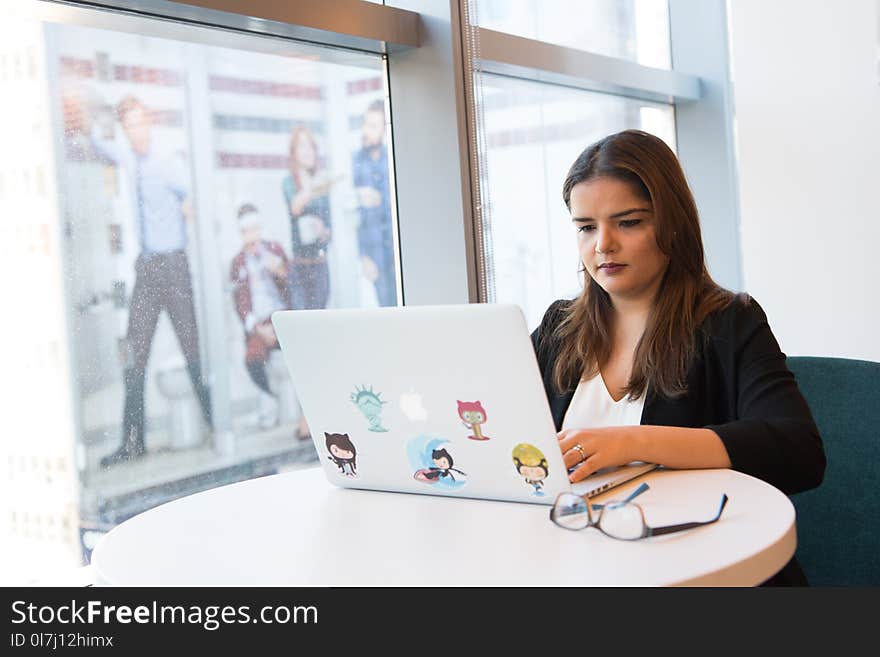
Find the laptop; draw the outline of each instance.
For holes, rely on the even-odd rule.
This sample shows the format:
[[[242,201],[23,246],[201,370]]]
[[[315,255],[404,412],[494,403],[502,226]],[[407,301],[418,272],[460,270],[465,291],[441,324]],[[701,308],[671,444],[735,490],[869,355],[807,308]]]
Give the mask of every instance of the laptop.
[[[525,319],[519,306],[503,304],[457,305],[287,311],[274,312],[272,321],[323,468],[330,482],[342,487],[544,504],[552,505],[558,493],[569,490],[589,498],[639,476],[658,466],[641,462],[600,472],[576,484],[570,484]]]

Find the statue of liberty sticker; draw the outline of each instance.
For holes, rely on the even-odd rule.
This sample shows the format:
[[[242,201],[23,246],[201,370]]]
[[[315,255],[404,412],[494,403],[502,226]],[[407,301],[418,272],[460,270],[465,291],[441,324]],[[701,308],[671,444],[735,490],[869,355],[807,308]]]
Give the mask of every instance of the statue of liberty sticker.
[[[389,430],[381,425],[381,418],[382,406],[389,402],[381,400],[380,393],[375,392],[371,385],[368,390],[365,385],[355,389],[355,392],[351,394],[351,400],[369,422],[369,431],[376,432],[386,432]]]

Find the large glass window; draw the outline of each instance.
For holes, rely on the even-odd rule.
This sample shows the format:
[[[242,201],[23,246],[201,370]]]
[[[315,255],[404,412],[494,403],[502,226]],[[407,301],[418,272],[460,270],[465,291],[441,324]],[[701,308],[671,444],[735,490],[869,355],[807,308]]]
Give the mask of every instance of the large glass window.
[[[530,327],[536,326],[552,299],[577,295],[581,284],[575,234],[561,196],[562,186],[568,169],[579,153],[589,144],[609,134],[628,128],[639,128],[660,136],[674,148],[674,114],[672,106],[493,75],[484,75],[482,82],[487,181],[485,213],[489,216],[491,252],[486,260],[494,283],[494,302],[517,303],[522,307]]]
[[[476,232],[481,255],[481,294],[488,302],[519,303],[531,328],[538,324],[546,307],[556,298],[576,296],[582,285],[574,233],[560,194],[565,175],[578,154],[593,141],[624,129],[636,128],[658,135],[675,150],[675,117],[673,104],[638,99],[638,90],[610,84],[601,75],[613,76],[615,59],[657,68],[670,69],[668,0],[579,0],[539,3],[534,0],[468,0],[468,19],[481,27],[611,58],[602,73],[602,60],[596,63],[596,80],[583,80],[585,88],[620,90],[600,93],[537,78],[527,79],[489,73],[480,64],[479,31],[473,33],[471,51],[474,62],[473,96],[477,130],[479,185],[479,221]],[[557,58],[562,66],[571,55],[568,51]]]
[[[477,20],[481,27],[635,62],[657,68],[671,69],[668,9],[668,0],[519,0],[479,0],[476,4]]]
[[[11,406],[13,440],[0,441],[3,454],[0,582],[17,582],[86,560],[98,536],[124,519],[164,501],[210,487],[289,468],[313,466],[317,458],[269,320],[275,310],[394,305],[399,301],[387,85],[382,57],[85,10],[68,10],[64,23],[18,12],[0,26],[0,86],[6,101],[0,111],[0,207],[6,253],[4,295],[18,320],[7,325],[1,351],[15,382],[3,394]]]

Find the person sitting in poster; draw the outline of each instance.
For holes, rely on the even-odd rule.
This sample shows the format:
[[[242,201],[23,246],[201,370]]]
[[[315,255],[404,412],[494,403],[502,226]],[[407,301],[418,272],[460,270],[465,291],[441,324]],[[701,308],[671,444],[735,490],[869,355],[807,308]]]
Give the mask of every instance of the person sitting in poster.
[[[116,166],[127,181],[140,251],[135,263],[135,281],[130,301],[126,340],[127,350],[124,374],[125,395],[122,425],[122,442],[118,449],[100,460],[102,468],[145,455],[145,414],[144,403],[145,373],[157,324],[162,310],[167,312],[186,360],[188,373],[207,425],[213,431],[210,393],[202,379],[199,343],[192,283],[187,256],[187,223],[191,218],[189,199],[189,177],[184,155],[167,152],[153,137],[154,115],[136,96],[128,95],[117,104],[115,113],[127,143],[101,136],[95,126],[86,102],[75,108],[65,107],[65,116],[78,116],[77,126],[85,133],[98,157]]]
[[[251,204],[243,204],[238,211],[238,225],[242,240],[242,248],[232,261],[230,275],[233,286],[233,298],[236,310],[244,326],[246,346],[245,365],[251,379],[259,390],[259,426],[265,429],[275,426],[278,421],[278,398],[271,389],[266,371],[266,363],[272,350],[280,349],[271,321],[272,312],[290,308],[288,277],[291,266],[282,246],[277,242],[261,239],[262,222],[257,208]]]
[[[332,183],[321,169],[315,137],[307,127],[299,125],[292,130],[289,153],[290,171],[281,184],[290,219],[292,248],[292,262],[290,278],[292,308],[297,309],[321,309],[326,307],[330,291],[329,269],[327,262],[327,247],[331,238],[331,224],[329,190]]]
[[[364,114],[362,126],[362,147],[353,157],[353,175],[357,196],[360,218],[357,230],[358,242],[364,276],[374,283],[378,300],[380,306],[396,306],[397,300],[388,156],[385,140],[386,130],[384,103],[381,99],[370,104]]]

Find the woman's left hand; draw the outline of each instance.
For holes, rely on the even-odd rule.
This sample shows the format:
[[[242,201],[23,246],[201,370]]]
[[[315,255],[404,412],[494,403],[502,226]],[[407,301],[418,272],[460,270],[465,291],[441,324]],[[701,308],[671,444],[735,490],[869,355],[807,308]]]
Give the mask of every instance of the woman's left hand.
[[[613,466],[625,465],[636,459],[633,453],[634,434],[633,427],[605,427],[590,429],[568,429],[558,433],[559,444],[567,469],[580,463],[579,467],[571,473],[569,478],[572,483],[578,482],[600,469]]]

